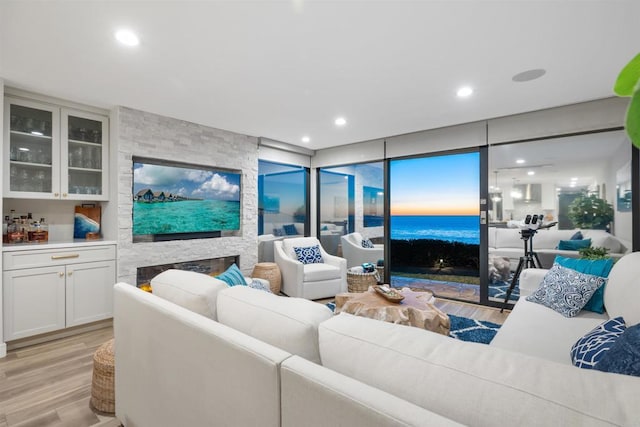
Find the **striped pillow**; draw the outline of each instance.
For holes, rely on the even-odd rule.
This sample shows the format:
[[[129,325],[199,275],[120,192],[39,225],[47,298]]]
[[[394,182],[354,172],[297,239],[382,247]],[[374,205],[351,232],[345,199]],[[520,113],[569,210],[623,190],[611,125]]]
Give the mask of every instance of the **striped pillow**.
[[[235,263],[234,263],[223,273],[215,277],[223,281],[229,285],[227,286],[246,285],[246,283],[243,275]]]

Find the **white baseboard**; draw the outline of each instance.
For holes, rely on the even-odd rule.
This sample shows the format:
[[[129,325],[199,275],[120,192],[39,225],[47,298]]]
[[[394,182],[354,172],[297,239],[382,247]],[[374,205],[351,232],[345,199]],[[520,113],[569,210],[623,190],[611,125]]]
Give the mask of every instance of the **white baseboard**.
[[[7,348],[6,343],[2,342],[1,344],[0,342],[0,358],[2,358],[6,357],[7,352]]]

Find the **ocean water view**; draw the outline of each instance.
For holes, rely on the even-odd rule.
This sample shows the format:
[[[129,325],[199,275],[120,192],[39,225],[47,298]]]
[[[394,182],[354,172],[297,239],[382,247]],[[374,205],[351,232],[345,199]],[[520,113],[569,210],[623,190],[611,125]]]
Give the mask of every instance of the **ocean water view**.
[[[395,215],[391,217],[391,239],[396,240],[431,239],[465,243],[470,244],[479,244],[480,240],[479,216],[474,215],[466,216],[427,215],[423,216]]]
[[[239,201],[215,200],[183,200],[181,201],[149,203],[137,201],[133,202],[133,235],[200,232],[227,230],[238,230],[240,226],[240,205]]]

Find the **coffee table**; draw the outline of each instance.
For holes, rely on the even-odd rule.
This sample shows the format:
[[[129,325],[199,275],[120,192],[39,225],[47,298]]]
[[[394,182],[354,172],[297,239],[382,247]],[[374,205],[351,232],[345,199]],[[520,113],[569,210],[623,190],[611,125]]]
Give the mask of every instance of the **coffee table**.
[[[377,293],[370,287],[365,293],[338,293],[335,298],[335,314],[343,312],[364,317],[421,328],[445,335],[449,335],[450,325],[450,320],[447,314],[433,305],[435,299],[430,291],[418,292],[413,291],[408,288],[395,289],[405,297],[400,303],[391,302]]]

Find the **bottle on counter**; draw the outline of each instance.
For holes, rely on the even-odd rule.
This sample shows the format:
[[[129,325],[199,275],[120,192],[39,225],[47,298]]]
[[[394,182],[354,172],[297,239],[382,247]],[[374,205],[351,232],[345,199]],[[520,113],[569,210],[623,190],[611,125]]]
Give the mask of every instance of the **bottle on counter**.
[[[21,226],[19,218],[15,218],[8,226],[7,237],[8,235],[8,243],[12,244],[15,243],[23,243],[23,237],[21,229]]]
[[[32,229],[30,232],[29,240],[36,243],[47,242],[48,240],[48,227],[45,221],[42,217],[38,223],[38,221],[34,222]]]

